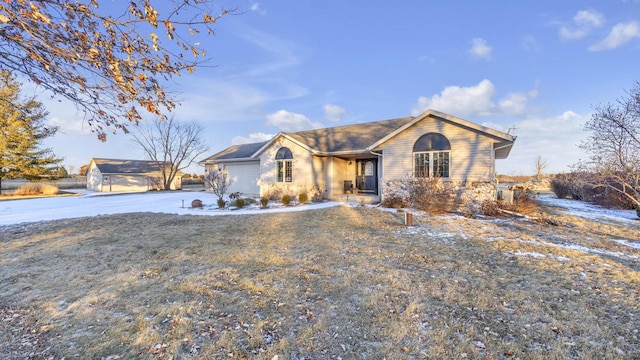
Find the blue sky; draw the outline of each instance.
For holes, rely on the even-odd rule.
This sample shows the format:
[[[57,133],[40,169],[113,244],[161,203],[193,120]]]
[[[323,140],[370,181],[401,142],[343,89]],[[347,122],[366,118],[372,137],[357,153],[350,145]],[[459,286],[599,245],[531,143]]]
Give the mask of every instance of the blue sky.
[[[235,143],[261,141],[281,131],[294,131],[416,115],[431,108],[506,132],[510,129],[518,138],[509,158],[496,163],[499,174],[534,174],[534,160],[539,155],[549,162],[547,172],[565,172],[584,155],[577,146],[586,134],[582,129],[595,105],[616,100],[640,78],[640,0],[572,1],[416,1],[386,2],[379,1],[285,0],[256,2],[239,0],[224,3],[227,7],[238,6],[242,14],[226,17],[217,25],[217,36],[208,38],[203,45],[212,57],[211,66],[175,80],[170,87],[180,93],[181,105],[173,114],[177,119],[198,121],[204,126],[212,154]],[[106,143],[100,143],[70,104],[53,102],[42,96],[53,123],[61,127],[59,134],[47,141],[57,155],[65,157],[64,164],[78,168],[92,157],[143,158],[142,154],[124,134],[110,135]],[[189,171],[203,173],[203,169],[196,166]]]

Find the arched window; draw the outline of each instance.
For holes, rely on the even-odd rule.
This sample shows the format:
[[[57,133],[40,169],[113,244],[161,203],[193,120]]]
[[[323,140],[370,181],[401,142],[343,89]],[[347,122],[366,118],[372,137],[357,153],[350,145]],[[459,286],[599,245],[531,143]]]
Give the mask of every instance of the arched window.
[[[413,147],[414,161],[414,177],[441,177],[445,178],[450,176],[450,161],[451,145],[447,138],[441,134],[437,133],[427,133],[416,140]]]
[[[276,165],[276,182],[292,182],[292,158],[293,160],[292,152],[286,147],[281,147],[277,152],[275,157]]]

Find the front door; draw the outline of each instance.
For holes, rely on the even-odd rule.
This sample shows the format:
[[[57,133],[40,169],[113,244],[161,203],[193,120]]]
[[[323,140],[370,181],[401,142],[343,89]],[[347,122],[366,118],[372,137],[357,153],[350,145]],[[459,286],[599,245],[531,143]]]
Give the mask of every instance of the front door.
[[[362,159],[356,161],[357,167],[357,187],[359,192],[370,193],[377,193],[377,159]]]

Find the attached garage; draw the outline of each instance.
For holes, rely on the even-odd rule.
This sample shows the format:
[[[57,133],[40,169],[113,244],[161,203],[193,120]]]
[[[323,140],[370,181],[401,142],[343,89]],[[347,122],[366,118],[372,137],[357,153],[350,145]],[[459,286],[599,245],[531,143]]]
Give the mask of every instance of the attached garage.
[[[258,196],[260,193],[260,160],[250,157],[254,153],[268,143],[266,142],[249,144],[235,145],[198,163],[205,167],[205,174],[211,171],[218,170],[222,170],[226,172],[232,182],[228,193],[239,192],[247,196]]]
[[[229,189],[229,193],[239,192],[245,195],[260,195],[260,187],[258,182],[260,178],[260,164],[258,160],[254,162],[236,163],[228,163],[220,164],[222,170],[226,171],[232,183]]]

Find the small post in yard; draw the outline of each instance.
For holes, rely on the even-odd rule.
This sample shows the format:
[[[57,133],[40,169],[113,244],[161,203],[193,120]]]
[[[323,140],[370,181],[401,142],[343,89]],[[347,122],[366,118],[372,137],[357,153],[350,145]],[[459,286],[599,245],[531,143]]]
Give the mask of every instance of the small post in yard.
[[[412,213],[410,212],[405,212],[405,225],[408,226],[412,226]]]

